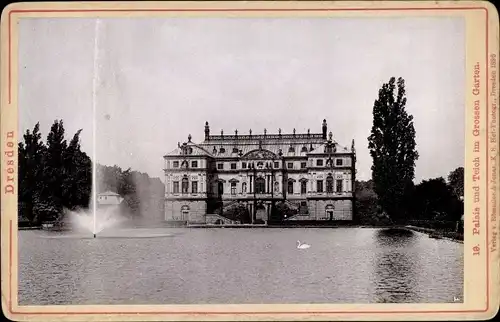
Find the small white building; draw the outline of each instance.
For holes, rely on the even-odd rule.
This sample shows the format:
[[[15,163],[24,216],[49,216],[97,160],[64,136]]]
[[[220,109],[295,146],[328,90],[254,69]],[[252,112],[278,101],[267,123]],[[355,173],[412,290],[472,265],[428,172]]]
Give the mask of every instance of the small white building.
[[[99,206],[104,206],[119,205],[123,200],[123,198],[118,194],[111,191],[107,191],[97,195],[98,203]]]

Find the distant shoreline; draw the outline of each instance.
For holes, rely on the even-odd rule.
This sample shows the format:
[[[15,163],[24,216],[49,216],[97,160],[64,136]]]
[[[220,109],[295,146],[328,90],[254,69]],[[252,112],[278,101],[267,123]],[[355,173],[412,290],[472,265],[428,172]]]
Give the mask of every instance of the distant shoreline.
[[[442,231],[435,229],[426,228],[408,225],[397,226],[399,225],[388,226],[367,225],[353,224],[348,225],[342,224],[303,225],[287,225],[273,224],[269,225],[263,224],[237,224],[221,225],[199,224],[189,224],[184,226],[166,225],[164,222],[157,225],[150,225],[150,227],[123,227],[128,229],[139,228],[181,228],[210,229],[235,228],[245,229],[265,228],[290,229],[299,228],[297,229],[304,228],[308,229],[313,228],[323,228],[327,229],[338,228],[361,228],[384,229],[406,229],[421,233],[427,234],[430,238],[443,239],[461,243],[463,243],[463,237],[459,238],[460,235],[455,232],[450,232],[446,233]],[[40,226],[36,226],[34,227],[18,227],[18,231],[25,230],[44,230],[44,228]],[[66,231],[69,229],[63,229],[59,230],[55,229],[47,229],[54,231]],[[445,236],[447,233],[450,236]]]

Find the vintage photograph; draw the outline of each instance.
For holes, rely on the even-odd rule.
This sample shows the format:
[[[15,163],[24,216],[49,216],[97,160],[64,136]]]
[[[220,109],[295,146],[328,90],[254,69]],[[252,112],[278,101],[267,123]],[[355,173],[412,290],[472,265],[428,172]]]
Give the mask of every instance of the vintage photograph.
[[[372,18],[299,17],[273,17],[21,18],[18,25],[18,162],[18,272],[20,305],[144,304],[463,303],[464,282],[463,220],[464,216],[465,90],[465,20],[455,17]]]
[[[498,310],[498,233],[497,118],[498,12],[487,2],[411,4],[396,1],[367,4],[352,2],[266,2],[46,3],[17,3],[2,11],[0,144],[1,176],[2,311],[10,320],[278,320],[475,319],[492,317]]]

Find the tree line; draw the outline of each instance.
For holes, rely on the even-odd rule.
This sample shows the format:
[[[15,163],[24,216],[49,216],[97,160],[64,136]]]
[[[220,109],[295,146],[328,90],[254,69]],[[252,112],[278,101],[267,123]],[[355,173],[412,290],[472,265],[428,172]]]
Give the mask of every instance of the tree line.
[[[447,179],[441,177],[424,180],[412,188],[408,200],[406,216],[404,217],[406,223],[411,223],[412,221],[447,222],[453,226],[452,222],[460,221],[463,214],[464,204],[461,198],[463,195],[463,188],[464,168],[460,167],[450,172]],[[394,222],[387,214],[380,205],[374,187],[374,183],[372,179],[367,181],[356,181],[356,206],[358,219],[361,224],[372,225],[389,225]]]
[[[459,221],[463,213],[464,179],[464,168],[460,167],[450,172],[447,182],[443,177],[425,180],[417,185],[414,184],[415,163],[419,156],[415,139],[416,134],[413,122],[413,116],[406,111],[407,100],[404,79],[392,77],[388,82],[383,84],[373,107],[373,123],[371,134],[368,138],[368,148],[373,161],[372,168],[372,179],[366,182],[356,182],[357,211],[361,222],[396,224],[405,224],[412,220],[431,221]]]
[[[148,174],[128,169],[124,170],[117,166],[108,166],[98,165],[97,169],[98,187],[98,192],[111,191],[117,193],[123,198],[121,213],[132,218],[147,218],[151,219],[162,220],[164,215],[164,203],[165,187],[162,181],[158,178],[151,178]]]
[[[42,222],[60,220],[64,217],[64,209],[73,210],[89,208],[91,202],[92,186],[92,162],[89,156],[81,150],[80,139],[81,129],[76,132],[68,143],[65,137],[64,125],[62,120],[54,120],[44,143],[38,122],[32,130],[27,129],[23,136],[23,140],[18,145],[18,157],[19,162],[18,171],[19,182],[18,191],[18,213],[20,221],[27,221],[31,225],[38,225]],[[110,190],[119,194],[124,198],[122,206],[125,213],[134,217],[142,216],[145,211],[161,213],[163,204],[159,202],[164,193],[163,184],[159,178],[151,178],[146,174],[129,169],[123,170],[116,166],[110,167],[97,164],[97,176],[98,180],[97,193]]]

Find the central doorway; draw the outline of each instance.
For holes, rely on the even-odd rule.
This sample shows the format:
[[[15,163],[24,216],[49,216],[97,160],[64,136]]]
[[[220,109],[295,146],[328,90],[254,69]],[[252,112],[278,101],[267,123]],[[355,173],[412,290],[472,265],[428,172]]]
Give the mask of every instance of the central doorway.
[[[326,219],[330,221],[333,221],[334,219],[334,206],[330,204],[328,205],[327,205],[325,209],[326,213]]]
[[[184,221],[189,221],[189,206],[185,205],[181,207],[181,220]]]

